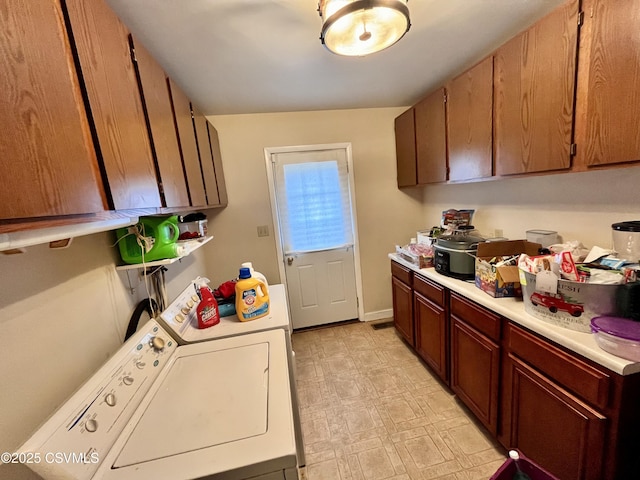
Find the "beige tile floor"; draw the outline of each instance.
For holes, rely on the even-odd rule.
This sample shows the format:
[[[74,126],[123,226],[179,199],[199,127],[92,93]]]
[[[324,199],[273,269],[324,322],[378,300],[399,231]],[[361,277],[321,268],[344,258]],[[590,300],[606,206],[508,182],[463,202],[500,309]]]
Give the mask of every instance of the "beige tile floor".
[[[296,357],[297,381],[307,465],[300,473],[305,480],[431,480],[435,479],[466,480],[488,480],[505,460],[505,451],[483,431],[450,391],[439,382],[421,360],[397,335],[394,328],[373,329],[370,323],[359,322],[294,333],[292,339]]]

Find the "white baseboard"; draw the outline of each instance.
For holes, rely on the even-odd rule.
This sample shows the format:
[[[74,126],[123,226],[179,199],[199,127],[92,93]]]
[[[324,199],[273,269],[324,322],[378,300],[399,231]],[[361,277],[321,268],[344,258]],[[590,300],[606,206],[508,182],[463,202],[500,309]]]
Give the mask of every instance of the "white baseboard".
[[[393,316],[393,309],[385,309],[387,310],[382,310],[374,312],[365,313],[364,317],[364,321],[367,322],[383,319],[392,318]]]

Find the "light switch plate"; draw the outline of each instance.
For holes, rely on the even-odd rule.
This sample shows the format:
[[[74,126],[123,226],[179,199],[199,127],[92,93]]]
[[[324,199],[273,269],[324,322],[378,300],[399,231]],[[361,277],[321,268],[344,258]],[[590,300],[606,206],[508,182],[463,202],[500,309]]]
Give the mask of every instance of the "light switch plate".
[[[262,225],[257,227],[257,233],[258,237],[265,237],[269,236],[269,229],[268,225]]]

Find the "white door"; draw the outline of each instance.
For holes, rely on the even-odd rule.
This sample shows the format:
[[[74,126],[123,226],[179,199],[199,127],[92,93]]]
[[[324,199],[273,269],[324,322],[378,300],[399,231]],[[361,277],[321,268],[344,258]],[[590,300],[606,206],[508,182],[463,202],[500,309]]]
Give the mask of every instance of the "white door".
[[[270,173],[276,212],[275,217],[280,238],[279,253],[285,275],[293,328],[300,328],[359,318],[358,311],[354,223],[352,206],[353,202],[349,168],[349,148],[311,148],[276,151],[269,149]]]

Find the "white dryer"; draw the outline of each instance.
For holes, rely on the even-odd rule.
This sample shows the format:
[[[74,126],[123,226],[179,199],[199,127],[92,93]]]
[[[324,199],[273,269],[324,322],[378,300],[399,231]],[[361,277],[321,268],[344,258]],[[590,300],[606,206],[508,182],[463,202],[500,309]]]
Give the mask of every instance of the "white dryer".
[[[285,332],[278,329],[187,345],[179,346],[153,319],[132,336],[114,356],[59,409],[20,449],[23,458],[32,460],[26,465],[46,479],[95,480],[184,480],[297,479],[296,447],[292,413]]]
[[[196,314],[199,298],[196,292],[197,285],[210,282],[207,278],[198,277],[192,281],[162,313],[159,318],[159,322],[173,337],[181,345],[190,344],[243,335],[250,333],[278,329],[285,331],[285,340],[289,363],[289,369],[294,423],[298,456],[298,462],[299,468],[305,466],[305,459],[303,438],[296,385],[295,368],[295,354],[292,347],[291,336],[292,331],[285,285],[279,284],[269,285],[270,308],[268,315],[254,320],[242,322],[235,315],[220,318],[220,324],[204,329],[199,329]]]

